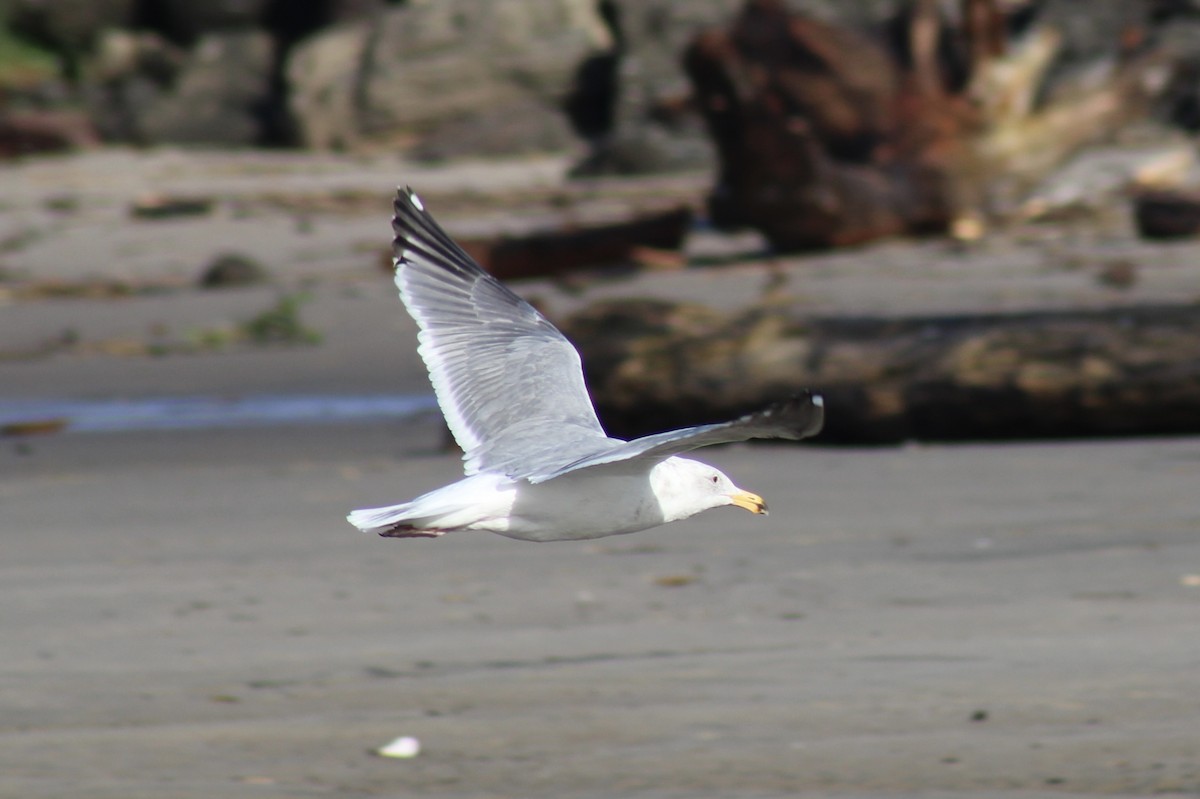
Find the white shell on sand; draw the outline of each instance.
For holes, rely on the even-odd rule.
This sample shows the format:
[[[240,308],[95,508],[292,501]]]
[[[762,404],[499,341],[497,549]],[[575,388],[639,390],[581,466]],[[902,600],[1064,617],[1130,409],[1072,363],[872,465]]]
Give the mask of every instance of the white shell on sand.
[[[420,751],[420,743],[417,738],[410,736],[402,736],[395,739],[386,745],[376,750],[378,755],[385,757],[405,759],[415,757]]]

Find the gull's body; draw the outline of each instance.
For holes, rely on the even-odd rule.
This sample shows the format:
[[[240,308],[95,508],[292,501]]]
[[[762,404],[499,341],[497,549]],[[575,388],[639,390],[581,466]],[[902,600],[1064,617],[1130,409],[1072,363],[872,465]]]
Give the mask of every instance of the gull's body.
[[[737,489],[725,478],[719,490],[709,493],[710,503],[705,508],[675,500],[687,494],[676,489],[698,470],[723,478],[718,471],[699,462],[675,456],[653,465],[648,471],[620,463],[567,473],[550,481],[538,483],[511,479],[496,473],[479,473],[420,496],[409,503],[370,511],[356,511],[355,525],[390,536],[411,537],[438,536],[450,530],[484,531],[530,541],[587,539],[638,531],[685,518],[710,507],[737,503],[763,514],[766,509],[760,498]]]
[[[585,389],[578,353],[547,319],[485,272],[445,234],[410,190],[398,193],[394,216],[396,281],[403,302],[420,327],[420,349],[447,423],[464,453],[465,478],[400,505],[353,511],[347,519],[361,530],[394,537],[433,537],[457,530],[486,531],[530,541],[584,539],[633,532],[688,517],[716,506],[735,505],[757,513],[767,512],[762,498],[736,487],[728,477],[711,466],[675,455],[705,445],[765,437],[798,439],[818,433],[824,416],[821,398],[807,393],[735,421],[683,429],[627,441],[605,435]]]

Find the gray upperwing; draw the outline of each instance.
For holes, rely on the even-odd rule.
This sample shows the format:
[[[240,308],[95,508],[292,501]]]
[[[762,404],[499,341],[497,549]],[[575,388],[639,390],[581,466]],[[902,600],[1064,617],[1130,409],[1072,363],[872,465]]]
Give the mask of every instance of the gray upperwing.
[[[486,272],[447,235],[410,190],[399,190],[394,205],[395,281],[404,304],[420,327],[419,349],[450,430],[464,452],[466,474],[487,470],[515,477],[544,472],[612,446],[599,423],[586,390],[578,352],[544,316]]]
[[[541,482],[571,471],[627,460],[660,460],[684,452],[711,445],[755,439],[775,438],[797,440],[813,436],[820,432],[824,419],[824,403],[822,397],[807,391],[798,395],[732,421],[699,426],[656,434],[621,443],[602,453],[586,456],[550,473],[537,474],[527,478],[532,482]]]

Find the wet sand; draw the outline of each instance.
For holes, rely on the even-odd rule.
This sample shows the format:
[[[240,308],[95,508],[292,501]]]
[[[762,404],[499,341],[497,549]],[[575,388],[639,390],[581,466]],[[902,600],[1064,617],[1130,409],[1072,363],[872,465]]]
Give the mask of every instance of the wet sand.
[[[456,476],[457,457],[439,452],[435,425],[412,423],[153,434],[70,434],[3,448],[3,712],[0,724],[0,795],[16,797],[165,797],[356,796],[523,797],[879,795],[1194,794],[1200,785],[1200,493],[1200,442],[1190,440],[852,450],[749,445],[711,451],[709,459],[770,500],[773,514],[764,520],[730,509],[650,532],[586,543],[535,545],[484,535],[395,542],[358,534],[340,518],[348,508],[407,497]],[[399,735],[417,736],[424,750],[412,760],[386,760],[370,753]]]
[[[1200,439],[842,449],[746,445],[708,451],[704,456],[771,503],[765,520],[730,508],[645,533],[590,542],[535,545],[482,534],[397,542],[361,535],[343,521],[348,509],[403,500],[460,474],[435,418],[339,425],[0,438],[0,797],[150,799],[245,797],[699,797],[880,796],[993,797],[1197,795],[1200,778]],[[413,331],[371,258],[344,248],[331,263],[305,267],[339,276],[315,287],[307,318],[326,335],[322,346],[148,358],[77,355],[0,362],[0,395],[13,398],[425,391],[425,379],[412,347]],[[892,245],[792,264],[797,302],[849,311],[926,305],[1007,307],[1052,299],[1099,302],[1110,294],[1085,271],[1049,271],[1016,257],[1011,273],[964,265],[935,245]],[[180,326],[248,314],[272,297],[270,289],[111,301],[61,300],[0,308],[0,340],[35,342],[69,324],[85,339],[140,335],[158,319]],[[532,285],[563,306],[619,291],[725,299],[754,297],[774,266],[644,278],[631,283],[602,283],[580,296]],[[1187,250],[1163,247],[1134,292],[1147,299],[1177,293]],[[419,738],[423,751],[410,760],[382,759],[371,752],[402,734]],[[59,262],[35,245],[25,256]]]

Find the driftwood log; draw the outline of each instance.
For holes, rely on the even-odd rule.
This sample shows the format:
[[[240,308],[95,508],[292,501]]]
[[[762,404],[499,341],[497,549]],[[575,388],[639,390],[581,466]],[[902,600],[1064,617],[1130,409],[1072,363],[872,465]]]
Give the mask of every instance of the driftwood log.
[[[716,226],[759,228],[777,250],[797,250],[845,245],[890,235],[941,232],[1017,202],[1021,192],[1082,146],[1106,138],[1129,122],[1146,118],[1152,100],[1166,88],[1171,70],[1167,60],[1132,31],[1126,42],[1114,42],[1105,78],[1061,82],[1048,92],[1044,84],[1062,41],[1050,27],[1037,27],[1013,44],[998,0],[962,0],[956,20],[944,15],[937,0],[911,0],[881,33],[846,29],[789,10],[784,0],[749,0],[731,25],[699,33],[683,57],[695,101],[717,146],[721,169],[708,207]]]
[[[843,443],[886,443],[911,439],[946,440],[1200,433],[1200,305],[897,319],[806,318],[783,306],[766,305],[733,316],[695,305],[646,300],[598,303],[575,314],[562,326],[583,353],[587,381],[602,420],[611,434],[628,437],[686,425],[727,419],[808,387],[822,392],[827,400],[827,424],[820,440]]]
[[[523,236],[461,240],[460,245],[488,271],[501,280],[560,275],[574,270],[628,263],[636,259],[638,251],[645,248],[668,251],[679,251],[693,220],[693,211],[688,206],[677,206],[669,209],[639,213],[626,220],[599,224],[566,226],[559,229],[537,231]]]

